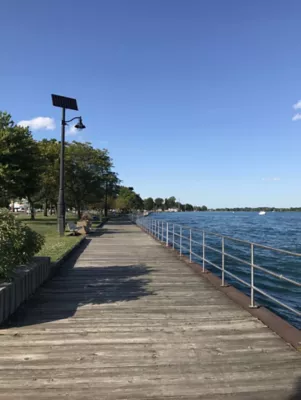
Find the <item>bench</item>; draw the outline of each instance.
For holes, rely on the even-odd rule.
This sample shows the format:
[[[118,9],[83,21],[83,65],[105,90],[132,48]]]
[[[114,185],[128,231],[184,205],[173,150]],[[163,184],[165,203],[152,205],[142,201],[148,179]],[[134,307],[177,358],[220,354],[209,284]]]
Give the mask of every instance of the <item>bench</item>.
[[[74,223],[70,222],[68,222],[67,225],[68,230],[74,235],[76,235],[76,234],[81,232],[79,232],[81,228],[81,227],[76,226]]]

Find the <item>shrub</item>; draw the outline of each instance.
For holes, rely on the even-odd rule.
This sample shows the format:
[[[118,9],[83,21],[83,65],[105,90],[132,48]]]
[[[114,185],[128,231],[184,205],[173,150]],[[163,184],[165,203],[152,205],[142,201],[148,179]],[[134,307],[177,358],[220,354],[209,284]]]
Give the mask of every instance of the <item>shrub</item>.
[[[27,226],[16,220],[13,214],[12,214],[6,209],[0,209],[0,278],[11,278],[16,267],[28,263],[35,254],[40,250],[44,243],[44,237],[31,229]]]

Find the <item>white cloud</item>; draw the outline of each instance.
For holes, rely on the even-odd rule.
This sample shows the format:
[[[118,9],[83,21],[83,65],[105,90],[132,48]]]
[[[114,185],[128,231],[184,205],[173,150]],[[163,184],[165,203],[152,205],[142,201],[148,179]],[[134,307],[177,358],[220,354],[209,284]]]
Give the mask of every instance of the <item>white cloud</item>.
[[[294,103],[293,107],[295,110],[300,109],[301,109],[301,100],[300,100],[295,104]]]
[[[73,125],[69,127],[66,131],[66,135],[69,136],[74,136],[78,134],[79,132],[79,130],[75,128],[75,125]]]
[[[297,113],[297,114],[293,116],[292,121],[296,121],[301,119],[301,113]]]
[[[39,130],[43,129],[48,130],[53,130],[57,127],[56,126],[54,119],[49,117],[37,117],[30,120],[24,120],[20,121],[17,125],[24,127],[28,127],[33,130]]]

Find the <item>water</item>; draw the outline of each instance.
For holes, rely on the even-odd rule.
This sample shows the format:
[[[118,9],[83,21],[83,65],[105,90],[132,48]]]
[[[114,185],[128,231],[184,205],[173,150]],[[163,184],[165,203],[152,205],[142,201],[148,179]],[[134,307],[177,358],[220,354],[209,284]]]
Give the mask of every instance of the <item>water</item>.
[[[301,212],[270,212],[263,216],[259,216],[257,212],[198,212],[184,213],[164,213],[152,214],[149,218],[162,219],[166,221],[221,234],[294,252],[301,253]],[[301,257],[289,256],[263,249],[255,248],[254,263],[299,282],[301,281]],[[301,312],[301,288],[276,278],[260,271],[255,270],[255,285],[289,306]],[[301,329],[301,319],[297,315],[265,297],[260,294],[255,294],[256,303],[266,306],[296,327]],[[225,257],[225,268],[250,284],[250,267],[234,260],[229,257]],[[250,262],[250,246],[226,240],[225,245],[225,252]],[[206,248],[206,258],[221,267],[221,255]],[[221,250],[221,239],[213,236],[206,236],[206,243]],[[249,295],[250,289],[244,285],[228,277],[226,281]],[[193,252],[201,254],[201,246],[193,243]],[[193,239],[202,242],[201,234],[194,232]],[[219,270],[206,265],[206,268],[220,276]],[[188,241],[183,240],[182,244],[187,250],[189,246]],[[179,239],[176,235],[176,239],[179,249]],[[195,256],[194,261],[201,262]],[[188,238],[188,231],[183,231]],[[184,250],[184,254],[189,252]]]

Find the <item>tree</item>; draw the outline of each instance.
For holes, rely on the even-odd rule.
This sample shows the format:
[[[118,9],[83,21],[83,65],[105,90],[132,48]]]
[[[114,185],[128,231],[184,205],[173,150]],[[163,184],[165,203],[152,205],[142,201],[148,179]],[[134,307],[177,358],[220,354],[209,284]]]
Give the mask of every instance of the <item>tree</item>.
[[[82,143],[74,141],[74,142],[66,144],[65,173],[66,171],[66,202],[77,209],[79,219],[81,215],[81,209],[89,204],[94,203],[104,197],[105,193],[104,185],[107,175],[110,173],[113,166],[107,150],[94,149],[90,143]]]
[[[193,211],[193,206],[190,204],[185,204],[184,209],[185,207],[185,211]]]
[[[104,211],[104,215],[107,216],[108,211],[108,209],[113,208],[115,207],[113,206],[112,208],[113,203],[115,206],[115,199],[118,192],[118,187],[119,179],[117,178],[117,174],[110,172],[104,176],[104,200],[103,205]],[[109,198],[110,200],[111,198],[110,203],[109,202]]]
[[[155,200],[155,204],[157,209],[160,208],[162,209],[163,207],[163,202],[164,202],[163,198],[156,198]]]
[[[169,202],[167,198],[165,198],[163,208],[165,209],[163,210],[168,210],[170,207]]]
[[[152,197],[150,197],[144,200],[144,209],[148,211],[149,211],[153,210],[154,206],[154,201]]]
[[[135,193],[135,198],[134,202],[133,207],[135,210],[143,210],[144,208],[144,203],[140,195]]]
[[[116,202],[116,207],[124,212],[127,212],[133,210],[142,210],[144,205],[143,201],[139,195],[135,193],[133,188],[129,187],[121,186],[118,195]]]
[[[59,159],[60,145],[58,141],[54,139],[49,140],[44,139],[38,143],[39,149],[43,162],[43,166],[41,172],[41,183],[40,200],[42,200],[44,204],[44,216],[47,216],[47,210],[49,205],[52,210],[52,205],[56,205],[57,201],[59,186]]]
[[[0,187],[1,191],[5,192],[8,197],[15,198],[27,198],[31,208],[31,218],[34,219],[34,214],[33,210],[34,204],[34,196],[39,192],[40,186],[40,179],[42,162],[39,151],[38,144],[33,138],[28,128],[15,125],[8,113],[0,112]]]
[[[168,201],[169,208],[175,208],[176,206],[176,198],[173,196],[169,198]]]

